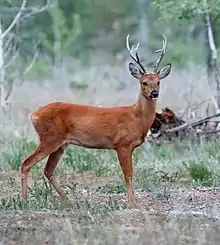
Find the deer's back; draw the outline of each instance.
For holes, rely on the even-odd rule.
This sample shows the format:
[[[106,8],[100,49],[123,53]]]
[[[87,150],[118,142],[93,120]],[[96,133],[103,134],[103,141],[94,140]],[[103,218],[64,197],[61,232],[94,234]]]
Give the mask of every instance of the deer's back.
[[[84,105],[59,102],[54,102],[40,108],[31,114],[31,119],[33,124],[40,137],[46,137],[46,135],[56,138],[58,137],[70,143],[91,148],[113,148],[115,144],[119,141],[125,140],[130,141],[133,134],[138,140],[140,132],[135,133],[135,130],[139,130],[136,119],[132,117],[132,107],[113,107],[109,108]]]

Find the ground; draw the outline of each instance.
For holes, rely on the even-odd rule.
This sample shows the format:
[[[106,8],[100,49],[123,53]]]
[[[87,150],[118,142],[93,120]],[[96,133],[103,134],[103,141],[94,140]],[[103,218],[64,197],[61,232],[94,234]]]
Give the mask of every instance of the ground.
[[[162,192],[157,192],[152,189],[143,189],[139,188],[135,190],[139,207],[139,209],[131,210],[126,207],[127,198],[124,189],[123,182],[121,176],[101,177],[95,176],[91,171],[87,171],[80,173],[65,171],[62,168],[57,174],[60,182],[71,199],[72,207],[62,204],[59,198],[54,191],[52,191],[41,176],[41,171],[37,170],[33,171],[29,180],[29,202],[25,208],[21,207],[18,199],[19,185],[19,171],[5,171],[0,174],[0,196],[2,201],[0,219],[0,236],[1,244],[7,245],[16,244],[219,244],[220,234],[220,193],[219,188],[209,187],[195,187],[183,186],[172,188],[171,186]]]

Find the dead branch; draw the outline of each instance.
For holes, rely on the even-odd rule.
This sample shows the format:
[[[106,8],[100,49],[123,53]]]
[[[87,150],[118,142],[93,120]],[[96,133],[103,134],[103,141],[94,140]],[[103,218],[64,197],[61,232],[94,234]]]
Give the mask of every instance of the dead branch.
[[[14,39],[15,35],[11,33],[9,34],[8,35],[7,39],[4,44],[4,48],[6,51],[7,52],[11,50],[12,44],[12,40]],[[4,54],[5,56],[7,55],[5,54]]]
[[[53,4],[49,4],[51,5],[46,5],[40,8],[34,7],[36,8],[32,8],[30,12],[26,14],[25,14],[19,19],[23,20],[27,18],[29,18],[29,17],[44,11],[50,6]]]
[[[11,96],[12,94],[14,82],[14,80],[11,80],[9,84],[9,87],[5,96],[5,100],[4,98],[5,102],[11,103],[10,102]]]
[[[16,62],[15,61],[19,55],[19,50],[17,50],[11,59],[7,64],[5,64],[3,68],[5,69],[9,67],[14,63],[12,62]]]
[[[38,51],[37,49],[33,57],[33,58],[30,63],[25,69],[20,76],[21,81],[19,85],[21,85],[22,84],[23,76],[25,76],[32,68],[38,56]],[[12,98],[12,94],[14,87],[14,79],[12,79],[9,84],[9,87],[5,96],[5,102],[10,103],[10,102]]]
[[[220,132],[220,130],[210,130],[208,131],[203,131],[205,132],[201,131],[203,132],[198,132],[198,134],[216,134]]]
[[[154,139],[158,138],[164,135],[168,135],[169,134],[178,132],[182,131],[186,129],[192,128],[196,126],[202,125],[203,123],[207,122],[211,119],[217,117],[219,117],[220,115],[220,113],[216,113],[218,114],[214,114],[214,115],[203,118],[204,119],[195,120],[192,122],[186,123],[180,126],[175,127],[167,130],[165,130],[161,132],[157,135],[156,136],[152,136],[153,140]],[[215,132],[217,132],[216,130]]]
[[[30,63],[26,68],[23,73],[23,75],[26,75],[32,68],[37,58],[39,53],[37,49],[36,51],[31,62]]]
[[[5,72],[6,68],[11,66],[11,65],[15,63],[19,54],[19,50],[15,49],[13,43],[14,36],[15,35],[11,34],[12,29],[22,20],[39,13],[45,11],[48,7],[52,5],[47,3],[46,5],[40,8],[38,7],[28,8],[26,7],[27,3],[27,0],[23,0],[23,1],[19,9],[16,11],[17,13],[12,21],[4,32],[0,32],[1,51],[1,55],[0,60],[1,61],[0,70],[1,74],[5,74]],[[7,105],[11,102],[12,98],[12,94],[14,90],[15,78],[11,78],[7,85],[6,83],[5,85],[5,75],[3,75],[2,77],[1,75],[0,88],[0,105],[3,110],[5,109],[6,105]],[[23,76],[27,74],[30,71],[34,64],[38,56],[38,52],[37,49],[32,60],[30,64],[24,70],[20,75],[21,84],[23,80]],[[11,56],[9,60],[6,64],[5,60],[7,57],[12,55],[13,52],[13,54],[12,58]],[[2,31],[1,26],[0,27],[0,31]],[[36,49],[37,45],[35,45]],[[7,89],[5,88],[8,87]]]
[[[24,10],[27,2],[27,0],[23,0],[21,7],[19,11],[16,15],[15,17],[7,29],[2,34],[1,38],[4,39],[9,33],[17,23],[19,20],[23,10]]]

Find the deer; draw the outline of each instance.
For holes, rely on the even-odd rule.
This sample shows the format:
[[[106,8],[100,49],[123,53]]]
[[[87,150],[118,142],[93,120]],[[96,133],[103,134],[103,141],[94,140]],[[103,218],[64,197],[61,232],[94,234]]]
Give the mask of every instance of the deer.
[[[115,151],[121,168],[126,186],[127,202],[128,208],[138,208],[133,185],[133,178],[132,155],[135,148],[140,146],[144,141],[145,137],[153,122],[155,117],[157,99],[159,98],[160,81],[168,76],[171,70],[171,64],[169,63],[161,69],[158,68],[166,50],[167,42],[166,36],[163,34],[162,48],[155,51],[159,56],[154,65],[152,73],[148,71],[139,58],[138,49],[140,42],[135,46],[130,47],[130,33],[126,38],[126,48],[130,57],[134,60],[128,64],[128,69],[130,73],[139,83],[139,95],[136,102],[130,105],[110,107],[101,107],[82,104],[78,104],[63,102],[52,102],[39,108],[35,111],[29,114],[29,118],[38,136],[39,142],[35,150],[22,161],[20,170],[21,178],[20,201],[27,201],[27,195],[28,175],[32,167],[39,162],[48,157],[43,173],[63,201],[70,202],[66,194],[61,188],[54,174],[59,161],[65,149],[69,145],[74,145],[91,149],[106,149]]]
[[[152,142],[152,140],[157,138],[157,137],[161,135],[162,132],[164,132],[164,130],[172,127],[176,127],[181,125],[185,123],[186,122],[179,118],[175,115],[175,114],[170,108],[166,107],[162,109],[161,112],[156,112],[155,117],[155,118],[145,139],[146,142]],[[173,136],[178,137],[179,137],[179,132],[175,132]],[[166,138],[170,141],[171,141],[171,137]]]
[[[161,112],[156,112],[154,122],[152,124],[150,129],[151,133],[155,134],[158,133],[163,125],[169,125],[178,126],[184,123],[185,123],[182,119],[178,118],[175,114],[170,108],[166,107],[162,109]]]

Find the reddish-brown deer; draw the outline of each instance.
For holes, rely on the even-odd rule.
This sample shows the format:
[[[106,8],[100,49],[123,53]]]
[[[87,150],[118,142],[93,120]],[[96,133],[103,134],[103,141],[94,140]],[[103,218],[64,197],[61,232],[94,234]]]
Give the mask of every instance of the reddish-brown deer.
[[[130,48],[128,35],[126,41],[127,47],[129,54],[136,64],[129,63],[129,70],[132,76],[139,80],[140,88],[139,96],[136,103],[128,106],[112,107],[99,107],[61,102],[56,102],[48,104],[34,112],[30,116],[33,125],[39,137],[39,144],[32,154],[23,160],[21,168],[21,191],[20,196],[21,200],[27,200],[27,184],[29,172],[33,166],[48,156],[49,156],[44,170],[44,174],[62,199],[68,200],[67,196],[60,187],[54,175],[55,169],[67,145],[71,144],[94,149],[111,149],[116,151],[120,165],[122,169],[127,187],[128,203],[130,207],[137,207],[136,200],[134,195],[132,179],[133,179],[132,156],[133,150],[142,144],[146,135],[154,120],[155,116],[156,102],[159,95],[160,81],[169,75],[171,68],[171,64],[168,64],[158,71],[159,65],[164,55],[166,46],[166,38],[164,35],[163,47],[155,52],[160,54],[158,60],[154,63],[153,72],[149,73],[140,61],[138,54],[138,46]],[[135,51],[135,56],[131,55]]]
[[[164,125],[169,125],[178,126],[184,123],[185,123],[182,119],[178,118],[175,114],[170,108],[166,107],[162,109],[161,112],[156,112],[155,118],[153,123],[152,124],[150,128],[151,133],[155,134],[159,132],[163,124]]]

